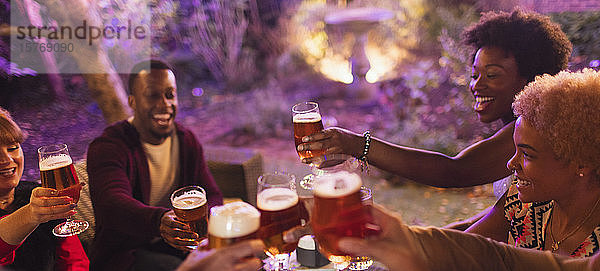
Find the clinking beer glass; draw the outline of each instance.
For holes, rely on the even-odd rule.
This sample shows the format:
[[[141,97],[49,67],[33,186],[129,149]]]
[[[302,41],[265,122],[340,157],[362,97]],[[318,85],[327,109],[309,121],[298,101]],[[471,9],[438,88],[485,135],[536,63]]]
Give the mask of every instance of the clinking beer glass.
[[[283,232],[301,224],[301,209],[298,196],[295,189],[295,177],[286,173],[276,172],[264,174],[259,177],[257,187],[257,206],[261,213],[261,223],[260,236],[266,246],[266,252],[272,257],[274,270],[287,270],[289,262],[289,255],[296,247],[298,243],[285,243],[283,239]]]
[[[39,165],[42,185],[45,188],[52,188],[58,191],[59,196],[68,196],[73,199],[73,203],[77,203],[79,199],[82,186],[79,182],[78,177],[76,173],[66,144],[54,144],[38,148]],[[89,222],[78,220],[74,220],[69,217],[66,221],[56,226],[53,230],[53,235],[60,237],[66,237],[78,234],[86,230],[89,226]]]
[[[187,224],[191,229],[194,232],[199,236],[198,242],[201,247],[205,246],[207,241],[207,223],[208,211],[206,194],[204,189],[198,186],[187,186],[174,191],[171,195],[171,203],[177,219]],[[191,249],[195,249],[199,246],[187,246]]]
[[[359,175],[345,171],[336,171],[338,172],[325,173],[316,177],[313,187],[314,197],[314,203],[311,220],[313,231],[316,239],[320,247],[320,251],[339,269],[343,269],[348,265],[352,258],[360,255],[347,255],[339,249],[337,244],[340,238],[347,237],[365,238],[379,233],[379,227],[373,223],[373,219],[368,208],[367,203],[363,201],[361,193],[362,181]]]
[[[350,270],[355,270],[359,271],[364,270],[368,270],[373,264],[373,260],[366,256],[354,256],[350,258],[350,262],[348,268]],[[360,192],[361,196],[361,200],[364,204],[369,205],[373,205],[372,190],[362,185]]]
[[[302,137],[311,135],[318,132],[322,131],[324,128],[319,110],[319,105],[315,102],[302,102],[294,105],[292,108],[293,119],[294,135],[296,149],[302,142]],[[314,151],[299,151],[298,154],[301,159],[319,156],[323,155],[323,151],[320,150]]]
[[[257,238],[257,234],[260,226],[260,221],[261,213],[253,206],[244,202],[231,202],[223,205],[212,207],[209,213],[211,213],[208,226],[208,248],[215,249],[228,246],[240,241]]]
[[[302,143],[302,138],[313,134],[322,131],[324,128],[321,116],[319,110],[319,106],[316,102],[312,102],[303,102],[295,104],[292,108],[294,134],[294,138],[296,150],[298,146]],[[297,151],[300,158],[301,159],[322,156],[324,155],[324,150],[312,150],[306,151]],[[314,174],[309,174],[304,176],[302,181],[308,184],[312,184],[314,178]],[[313,169],[318,166],[312,163],[310,165]]]

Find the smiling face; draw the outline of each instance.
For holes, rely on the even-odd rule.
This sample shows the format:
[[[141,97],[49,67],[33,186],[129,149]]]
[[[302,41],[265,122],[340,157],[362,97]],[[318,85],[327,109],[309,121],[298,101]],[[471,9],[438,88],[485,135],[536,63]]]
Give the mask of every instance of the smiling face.
[[[518,75],[518,67],[515,58],[498,47],[482,47],[476,53],[472,68],[472,75],[469,87],[475,98],[474,110],[478,115],[479,120],[485,123],[489,123],[494,121],[500,119],[506,124],[514,119],[511,106],[515,95],[520,92],[527,83],[526,79]]]
[[[19,143],[13,143],[11,144],[0,144],[0,192],[4,194],[14,189],[18,184],[20,180],[23,173],[24,165],[24,158],[23,153],[21,147]]]
[[[507,167],[515,172],[517,179],[517,187],[519,194],[519,199],[524,202],[541,202],[554,199],[555,200],[567,195],[572,195],[572,189],[575,183],[575,177],[577,173],[577,167],[570,163],[558,160],[547,141],[531,126],[523,118],[519,117],[516,122],[513,137],[516,149],[514,156],[507,162]]]
[[[134,117],[133,124],[136,128],[142,141],[152,144],[161,144],[167,137],[171,135],[174,129],[174,121],[177,111],[177,88],[174,74],[171,70],[165,69],[153,69],[149,72],[146,70],[141,71],[135,80],[133,87],[132,93],[129,97],[129,104],[134,111]]]

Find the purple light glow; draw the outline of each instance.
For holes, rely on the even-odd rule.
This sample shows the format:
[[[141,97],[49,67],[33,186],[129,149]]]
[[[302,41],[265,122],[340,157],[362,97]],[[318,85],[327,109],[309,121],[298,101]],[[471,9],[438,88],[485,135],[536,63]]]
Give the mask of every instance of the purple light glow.
[[[202,88],[198,87],[197,88],[193,88],[192,91],[192,95],[196,97],[199,97],[203,95],[204,94],[204,90]]]

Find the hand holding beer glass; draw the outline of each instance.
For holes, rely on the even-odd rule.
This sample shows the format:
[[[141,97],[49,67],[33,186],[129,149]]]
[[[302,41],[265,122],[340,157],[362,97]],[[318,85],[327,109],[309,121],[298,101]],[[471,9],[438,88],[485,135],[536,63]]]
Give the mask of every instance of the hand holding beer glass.
[[[294,105],[292,108],[294,131],[294,138],[296,149],[302,142],[302,138],[313,134],[322,131],[324,128],[319,110],[319,105],[315,102],[302,102]],[[297,151],[300,159],[315,157],[323,155],[324,151],[320,150],[308,150],[306,151]]]
[[[171,203],[173,207],[173,210],[178,220],[188,225],[192,232],[196,233],[198,237],[197,241],[198,245],[190,245],[186,247],[190,249],[195,249],[199,246],[205,246],[207,241],[207,227],[208,211],[206,194],[204,189],[198,186],[187,186],[174,191],[171,195]]]
[[[345,268],[356,255],[347,255],[340,250],[337,245],[338,241],[341,237],[351,237],[364,238],[371,235],[375,235],[379,233],[379,227],[373,224],[373,219],[361,193],[362,181],[359,175],[345,171],[336,171],[338,172],[325,173],[315,178],[315,182],[313,187],[314,197],[314,205],[311,220],[313,231],[316,239],[320,247],[320,251],[339,269]]]
[[[319,109],[318,103],[308,101],[310,102],[303,102],[295,104],[292,108],[294,134],[294,138],[296,150],[298,150],[298,145],[302,144],[302,138],[313,134],[322,131],[324,128]],[[324,150],[305,150],[301,151],[296,151],[301,159],[316,157],[324,155]],[[313,182],[314,174],[309,174],[303,177],[303,182],[309,185]],[[316,164],[310,163],[311,168],[315,168]]]
[[[312,169],[315,176],[320,176],[337,172],[346,171],[356,173],[360,166],[358,159],[349,155],[343,154],[330,154]],[[348,270],[368,270],[373,263],[373,260],[365,256],[354,256],[349,259],[349,263]],[[365,186],[361,186],[360,190],[361,200],[363,204],[372,205],[373,201],[371,190]]]
[[[55,144],[38,148],[39,167],[41,177],[42,187],[47,188],[52,188],[57,190],[59,196],[70,196],[75,204],[78,202],[82,186],[79,182],[78,177],[74,168],[73,163],[66,144]],[[79,234],[86,230],[89,226],[89,222],[78,220],[74,220],[69,217],[66,221],[56,226],[53,230],[54,235],[60,237],[66,237]]]
[[[267,253],[274,261],[272,265],[275,270],[287,270],[289,263],[289,254],[297,247],[297,242],[293,243],[285,243],[283,237],[283,233],[288,230],[301,225],[301,211],[298,196],[295,189],[295,179],[292,175],[276,172],[262,175],[258,180],[257,205],[261,213],[261,223],[260,236],[265,244]]]

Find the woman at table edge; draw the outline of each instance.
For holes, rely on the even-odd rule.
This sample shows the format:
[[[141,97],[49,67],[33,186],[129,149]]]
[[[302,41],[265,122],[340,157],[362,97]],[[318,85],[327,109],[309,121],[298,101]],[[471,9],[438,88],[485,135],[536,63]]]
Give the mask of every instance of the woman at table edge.
[[[58,192],[54,189],[40,187],[36,183],[21,181],[24,167],[24,158],[21,143],[25,140],[25,135],[6,110],[0,107],[0,265],[18,269],[33,270],[89,270],[89,261],[77,236],[62,238],[53,236],[52,229],[56,223],[55,219],[63,219],[76,213],[73,199],[67,196],[58,196]]]
[[[482,236],[449,229],[444,229],[433,227],[407,226],[403,224],[399,216],[386,210],[382,206],[375,204],[371,209],[376,223],[381,226],[382,233],[378,236],[367,240],[355,238],[341,238],[338,244],[341,249],[348,253],[359,255],[368,256],[382,263],[391,271],[402,270],[418,271],[441,270],[470,270],[525,271],[537,270],[552,271],[583,271],[600,270],[600,254],[585,258],[571,258],[544,251],[520,248],[486,238]]]

